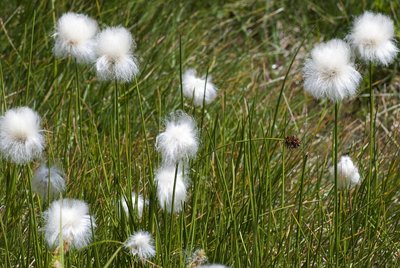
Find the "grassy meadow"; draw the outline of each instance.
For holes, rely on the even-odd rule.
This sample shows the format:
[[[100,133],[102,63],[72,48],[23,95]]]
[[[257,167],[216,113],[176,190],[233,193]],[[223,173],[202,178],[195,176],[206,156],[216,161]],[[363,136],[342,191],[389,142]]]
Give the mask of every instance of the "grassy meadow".
[[[334,184],[329,169],[332,165],[332,130],[334,126],[334,105],[329,100],[316,100],[303,89],[302,65],[316,43],[346,36],[354,18],[367,10],[384,13],[394,21],[397,41],[400,36],[400,2],[387,0],[309,1],[284,0],[266,1],[247,0],[227,1],[145,1],[90,1],[78,0],[40,1],[15,0],[0,2],[0,114],[13,107],[27,106],[40,113],[46,138],[46,147],[43,161],[60,166],[64,170],[67,185],[63,197],[81,199],[88,203],[97,225],[92,243],[81,250],[72,250],[61,256],[64,267],[188,267],[187,260],[195,250],[203,249],[210,262],[235,267],[400,267],[400,80],[398,59],[388,67],[374,66],[370,78],[368,66],[357,60],[357,68],[363,77],[357,96],[340,103],[338,130],[338,155],[350,154],[359,169],[363,183],[352,189],[338,192],[338,222],[335,226],[335,197]],[[30,180],[40,161],[19,165],[0,159],[0,267],[51,267],[54,263],[53,250],[48,249],[41,228],[43,224],[42,212],[48,208],[49,202],[32,193]],[[119,25],[129,28],[137,43],[136,53],[140,59],[140,73],[131,83],[100,82],[92,65],[75,65],[74,59],[61,59],[53,57],[54,40],[52,36],[57,19],[67,11],[85,13],[98,21],[100,27]],[[200,136],[200,148],[196,158],[190,161],[188,197],[181,214],[170,214],[162,210],[157,201],[154,177],[162,159],[155,148],[156,136],[164,130],[164,119],[175,110],[183,110],[196,120]],[[193,106],[192,100],[181,97],[181,74],[188,68],[195,68],[199,74],[210,75],[219,92],[216,101],[201,108]],[[145,230],[153,234],[157,255],[145,263],[130,255],[122,243],[136,230]],[[129,196],[133,190],[149,200],[141,219],[134,213],[126,217],[118,203],[122,196]],[[375,94],[375,132],[374,166],[370,169],[369,81]],[[119,132],[113,133],[115,86],[118,90]],[[288,149],[283,140],[288,136],[295,136],[302,142],[298,149]]]

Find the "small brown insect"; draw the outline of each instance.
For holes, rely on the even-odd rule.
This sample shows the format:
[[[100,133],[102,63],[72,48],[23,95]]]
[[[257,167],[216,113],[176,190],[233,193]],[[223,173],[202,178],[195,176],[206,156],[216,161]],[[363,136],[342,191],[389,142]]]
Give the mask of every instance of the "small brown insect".
[[[298,148],[301,144],[300,138],[299,140],[296,136],[287,136],[285,139],[285,143],[286,147],[290,149],[294,149]]]

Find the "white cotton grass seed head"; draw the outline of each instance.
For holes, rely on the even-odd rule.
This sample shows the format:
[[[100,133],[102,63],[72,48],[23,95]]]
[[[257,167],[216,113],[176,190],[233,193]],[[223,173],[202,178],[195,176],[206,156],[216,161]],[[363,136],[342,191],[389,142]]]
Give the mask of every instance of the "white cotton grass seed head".
[[[80,63],[89,63],[94,61],[96,57],[95,50],[95,42],[94,38],[98,30],[97,22],[86,15],[70,12],[69,12],[62,15],[57,22],[55,36],[55,45],[53,51],[56,57],[64,58],[70,56],[76,59]]]
[[[97,74],[101,80],[110,80],[115,79],[119,81],[126,82],[131,81],[133,77],[137,75],[139,71],[138,61],[132,51],[135,46],[135,43],[130,32],[125,27],[109,27],[98,34],[96,40],[97,40],[96,51],[97,56],[96,65]]]
[[[394,38],[394,25],[392,20],[387,16],[382,14],[369,12],[366,12],[355,19],[352,29],[347,38],[358,54],[365,62],[375,62],[387,66],[394,60],[398,51]]]
[[[311,51],[311,57],[307,59],[303,68],[304,84],[304,89],[317,99],[329,98],[333,102],[341,101],[345,98],[353,96],[357,93],[357,88],[361,80],[361,75],[354,67],[352,60],[351,50],[348,44],[341,40],[337,39],[334,39],[324,43],[317,44]]]
[[[349,156],[342,156],[339,161],[337,166],[338,178],[338,189],[341,189],[352,188],[357,185],[360,184],[360,175],[358,169],[353,162]],[[334,167],[330,167],[330,171],[333,183],[334,181]]]
[[[137,231],[137,232],[130,236],[124,244],[125,248],[128,249],[133,256],[137,256],[141,259],[148,259],[155,256],[156,253],[153,239],[150,233],[143,231]]]
[[[50,206],[43,214],[45,224],[43,229],[45,233],[45,238],[50,248],[55,248],[59,246],[60,242],[60,233],[64,244],[67,248],[74,248],[79,249],[86,246],[90,243],[93,236],[92,230],[96,227],[94,218],[89,213],[89,207],[84,201],[73,199],[61,199],[52,202]]]
[[[47,165],[43,164],[36,169],[32,181],[32,187],[33,191],[40,195],[44,199],[50,198],[51,199],[56,197],[65,190],[65,184],[64,175],[63,171],[59,168],[55,166],[48,167]]]
[[[211,80],[212,80],[211,75],[206,78],[200,78],[196,76],[196,71],[193,69],[189,69],[184,73],[182,81],[183,85],[183,95],[188,98],[193,100],[195,106],[199,106],[202,107],[203,103],[208,104],[215,100],[217,96],[217,89]]]
[[[140,194],[138,195],[134,192],[132,192],[130,198],[129,196],[121,198],[121,204],[124,211],[127,217],[132,213],[136,213],[136,210],[140,219],[142,216],[144,205],[148,204],[148,201],[144,199],[142,195]],[[129,205],[132,204],[132,207]]]
[[[20,108],[9,109],[4,115],[0,117],[0,150],[3,157],[17,164],[25,164],[41,156],[45,146],[45,139],[42,133],[40,116],[33,110],[27,107],[18,107]]]
[[[170,165],[173,165],[182,161],[186,161],[195,157],[198,150],[199,144],[198,133],[196,124],[193,118],[181,111],[176,112],[171,114],[165,123],[165,131],[159,134],[156,139],[156,150],[161,153],[163,163]]]
[[[164,210],[166,210],[171,213],[171,212],[178,213],[183,209],[183,205],[186,200],[187,196],[187,190],[188,180],[185,174],[185,171],[180,168],[176,169],[176,166],[161,166],[156,172],[155,180],[157,185],[157,196],[160,207]],[[174,181],[176,176],[176,182]]]

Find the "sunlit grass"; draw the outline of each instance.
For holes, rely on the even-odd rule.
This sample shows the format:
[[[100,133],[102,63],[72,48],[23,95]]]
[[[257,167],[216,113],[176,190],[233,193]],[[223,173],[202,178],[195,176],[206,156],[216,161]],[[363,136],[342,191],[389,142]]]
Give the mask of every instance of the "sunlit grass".
[[[359,167],[363,183],[353,190],[338,192],[337,200],[340,206],[339,250],[335,250],[335,191],[329,168],[332,164],[332,132],[335,116],[331,102],[314,100],[303,91],[301,71],[303,62],[314,43],[336,37],[343,38],[349,29],[352,18],[366,10],[380,11],[392,17],[398,30],[400,25],[398,17],[399,4],[394,1],[351,1],[347,4],[335,1],[311,1],[294,4],[290,1],[269,2],[240,0],[232,3],[220,1],[104,1],[54,1],[40,1],[34,6],[30,1],[1,4],[0,41],[0,103],[2,113],[11,107],[30,106],[42,116],[47,139],[46,162],[61,165],[66,174],[67,186],[65,197],[85,200],[96,219],[97,228],[91,245],[79,251],[71,251],[64,256],[65,267],[151,267],[150,263],[143,264],[122,247],[122,243],[136,230],[145,230],[152,234],[155,240],[157,255],[150,262],[162,267],[185,267],[187,259],[197,249],[204,249],[209,261],[233,267],[334,267],[336,255],[340,266],[365,267],[398,267],[400,254],[399,165],[400,121],[398,63],[373,69],[372,87],[375,93],[376,123],[371,127],[369,119],[369,69],[360,63],[358,67],[364,79],[356,98],[342,102],[338,116],[338,155],[349,154]],[[102,28],[109,25],[121,25],[129,29],[137,41],[141,73],[134,82],[118,85],[117,102],[114,83],[97,81],[93,66],[75,65],[75,61],[55,59],[52,54],[54,23],[61,14],[69,10],[88,14],[97,20]],[[24,168],[0,159],[0,267],[48,267],[53,261],[52,251],[47,248],[42,232],[43,220],[40,215],[50,204],[30,192],[30,178],[39,161]],[[193,116],[199,126],[201,143],[197,158],[190,162],[190,178],[189,197],[181,214],[171,215],[161,210],[156,199],[154,176],[161,160],[155,149],[155,138],[163,128],[163,121],[168,114],[180,108]],[[203,109],[194,107],[189,99],[181,99],[180,74],[189,68],[194,68],[201,74],[209,73],[219,89],[217,100]],[[144,209],[142,218],[121,213],[118,205],[121,195],[129,196],[133,190],[151,201]],[[375,169],[370,170],[370,126],[375,132]],[[302,140],[299,149],[286,149],[283,139],[292,135]],[[117,110],[119,123],[118,133],[113,133]]]

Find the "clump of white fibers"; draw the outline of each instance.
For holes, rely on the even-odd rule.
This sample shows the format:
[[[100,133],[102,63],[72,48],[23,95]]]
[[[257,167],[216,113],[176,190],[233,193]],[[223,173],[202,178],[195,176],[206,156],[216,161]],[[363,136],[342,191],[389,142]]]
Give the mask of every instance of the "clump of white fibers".
[[[148,203],[148,201],[144,199],[143,199],[142,195],[136,195],[136,193],[134,192],[132,192],[131,197],[122,197],[121,200],[121,204],[124,210],[127,217],[129,216],[130,212],[134,213],[136,210],[140,219],[142,217],[143,209],[144,205]],[[132,207],[130,207],[130,205],[132,202]],[[129,198],[131,200],[126,200]],[[137,203],[136,205],[136,201],[137,199]]]
[[[360,73],[355,69],[351,59],[351,50],[348,44],[341,40],[337,39],[334,39],[325,43],[321,43],[315,46],[311,52],[311,58],[306,60],[303,70],[305,90],[311,94],[317,99],[328,98],[333,101],[340,101],[347,97],[355,95],[361,79]]]
[[[342,189],[351,188],[360,183],[360,175],[358,170],[349,156],[342,156],[339,161],[337,167],[338,176],[338,180],[337,185],[338,189]],[[334,180],[334,167],[331,167],[330,170],[331,175],[333,180]]]
[[[181,211],[183,207],[183,203],[185,202],[187,195],[187,179],[184,172],[181,168],[176,169],[176,166],[163,166],[158,169],[156,173],[155,180],[157,184],[157,196],[160,207],[167,210],[168,212],[172,212],[172,210],[177,213]],[[173,188],[175,184],[175,189]]]
[[[360,56],[364,61],[368,62],[372,61],[384,65],[390,64],[394,59],[398,51],[394,39],[394,28],[393,21],[388,17],[382,14],[369,12],[366,12],[357,18],[354,22],[351,32],[347,37],[351,44],[357,51]]]
[[[217,94],[217,89],[211,81],[211,75],[206,78],[200,78],[196,76],[196,70],[190,69],[184,73],[182,81],[183,83],[183,95],[188,98],[193,100],[195,106],[202,106],[203,102],[207,104],[211,103],[216,98]]]
[[[96,67],[97,73],[100,79],[105,80],[116,79],[119,81],[129,82],[139,71],[137,58],[133,54],[131,50],[135,45],[130,32],[126,28],[120,27],[109,27],[98,34],[97,39],[96,53],[98,57],[96,63]]]
[[[47,199],[48,195],[51,199],[55,197],[61,193],[65,190],[65,186],[64,173],[59,168],[55,166],[49,167],[43,164],[35,171],[35,173],[32,182],[32,187],[33,191],[40,195],[42,198]]]
[[[96,56],[94,51],[95,43],[94,38],[98,30],[97,22],[84,14],[80,14],[69,12],[61,16],[57,22],[56,31],[54,35],[55,39],[55,45],[53,51],[56,57],[63,57],[71,56],[81,63],[88,63],[94,61]]]
[[[40,157],[45,145],[45,140],[42,134],[40,116],[33,110],[27,107],[18,107],[20,108],[9,109],[4,115],[0,117],[0,150],[3,156],[7,159],[18,164],[25,164],[31,161],[35,158]]]
[[[194,158],[198,150],[199,144],[197,128],[194,119],[182,111],[178,111],[171,114],[170,118],[166,120],[166,127],[165,131],[159,134],[156,139],[156,150],[161,153],[163,162],[167,164],[171,164],[173,165],[181,161],[186,161],[191,158]]]
[[[89,206],[83,201],[72,199],[63,199],[52,202],[50,206],[43,214],[45,224],[44,228],[45,238],[49,246],[52,248],[59,246],[60,240],[60,233],[64,242],[64,246],[67,252],[70,247],[78,249],[83,247],[89,244],[93,235],[91,229],[96,227],[94,218],[89,213]]]
[[[154,244],[153,239],[150,233],[143,231],[139,231],[130,236],[124,244],[125,248],[128,249],[133,256],[137,256],[141,259],[148,259],[155,256],[156,252],[154,246]]]

